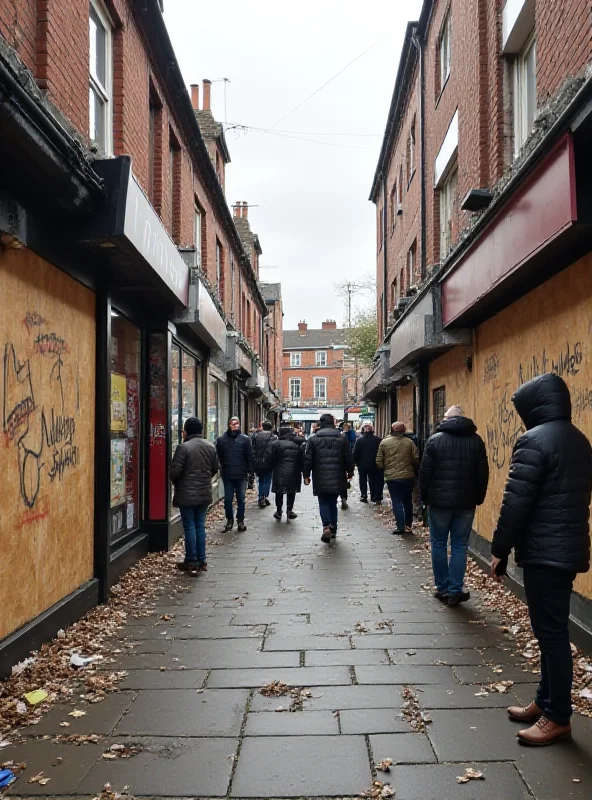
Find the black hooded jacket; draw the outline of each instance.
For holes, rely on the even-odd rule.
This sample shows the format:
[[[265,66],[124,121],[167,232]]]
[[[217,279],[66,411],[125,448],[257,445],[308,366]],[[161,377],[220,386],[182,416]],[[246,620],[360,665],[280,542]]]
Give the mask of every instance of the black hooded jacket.
[[[258,432],[252,437],[252,441],[254,464],[254,471],[258,474],[262,474],[270,471],[266,463],[266,456],[272,444],[278,437],[270,431],[263,430]]]
[[[426,444],[420,468],[419,479],[421,499],[424,504],[436,508],[461,509],[472,509],[484,502],[488,484],[489,468],[484,442],[476,432],[476,425],[467,417],[452,417],[443,421]]]
[[[268,471],[273,470],[272,492],[281,494],[300,492],[304,457],[305,440],[295,434],[292,428],[281,427],[279,439],[273,442],[267,452],[265,460],[265,467]]]
[[[367,471],[376,470],[376,458],[379,446],[382,441],[380,437],[371,432],[366,431],[356,440],[353,451],[353,455],[354,461],[359,469]]]
[[[527,430],[515,443],[499,518],[492,542],[492,555],[505,560],[513,547],[517,566],[548,566],[575,572],[588,572],[590,557],[589,510],[592,487],[592,449],[586,436],[571,423],[571,401],[568,388],[562,378],[554,374],[544,374],[522,385],[517,391],[512,400]]]
[[[342,435],[340,431],[332,426],[322,426],[319,431],[308,440],[305,453],[303,474],[306,479],[312,475],[314,495],[325,494],[334,494],[338,495],[345,492],[347,488],[347,476],[354,473],[354,464],[352,452],[346,437]]]
[[[228,428],[225,433],[219,437],[216,443],[216,447],[223,479],[246,480],[248,474],[253,473],[254,469],[252,444],[250,438],[239,431],[232,431]]]

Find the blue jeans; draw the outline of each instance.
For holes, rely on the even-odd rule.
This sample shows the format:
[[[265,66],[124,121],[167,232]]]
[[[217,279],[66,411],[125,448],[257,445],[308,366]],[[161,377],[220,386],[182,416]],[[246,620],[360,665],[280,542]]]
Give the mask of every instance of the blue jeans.
[[[185,540],[185,561],[188,563],[195,563],[201,565],[206,563],[206,537],[205,522],[208,505],[200,505],[198,506],[180,506],[179,509],[181,516],[184,530]]]
[[[224,500],[225,513],[227,521],[234,521],[233,499],[236,492],[237,501],[237,521],[241,522],[244,521],[245,511],[245,499],[247,482],[246,478],[242,479],[223,478],[224,488],[225,493]]]
[[[407,479],[398,479],[386,481],[391,500],[393,513],[396,521],[397,531],[403,532],[406,527],[411,527],[413,520],[413,494],[414,478]]]
[[[263,501],[269,496],[271,488],[272,478],[272,472],[266,472],[258,475],[258,486],[259,496],[258,498],[259,502]]]
[[[337,506],[338,494],[319,494],[318,497],[319,510],[323,526],[323,527],[332,526],[336,529],[338,520],[338,511]]]
[[[437,592],[450,595],[461,594],[466,569],[468,542],[476,509],[446,509],[430,507],[428,512],[431,541],[432,565]],[[447,550],[449,534],[450,540],[451,554],[449,563]]]

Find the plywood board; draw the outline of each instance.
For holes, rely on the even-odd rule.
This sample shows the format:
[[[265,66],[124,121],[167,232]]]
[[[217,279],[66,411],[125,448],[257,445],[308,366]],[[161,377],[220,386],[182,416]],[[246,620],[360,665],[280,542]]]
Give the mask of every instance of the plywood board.
[[[95,299],[93,293],[26,249],[0,251],[0,346],[3,358],[0,376],[0,476],[0,639],[78,588],[93,575],[95,377]]]
[[[415,433],[414,424],[414,384],[410,383],[405,386],[401,386],[397,388],[397,411],[398,421],[404,422],[408,433]]]

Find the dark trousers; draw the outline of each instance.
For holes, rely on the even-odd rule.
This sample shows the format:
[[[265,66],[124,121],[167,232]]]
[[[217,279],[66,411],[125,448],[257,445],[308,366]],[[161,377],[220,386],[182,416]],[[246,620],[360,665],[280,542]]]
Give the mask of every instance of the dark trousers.
[[[323,527],[332,526],[337,529],[338,513],[337,504],[338,494],[319,494],[318,499],[319,509]]]
[[[568,629],[571,595],[575,573],[551,567],[537,566],[525,566],[523,571],[524,587],[532,628],[539,645],[541,653],[541,677],[535,702],[543,710],[545,717],[560,725],[568,724],[572,714],[571,701],[571,693],[573,677],[573,662]]]
[[[294,492],[288,492],[286,494],[287,510],[288,512],[292,510],[294,505],[296,493]],[[284,494],[276,492],[275,495],[275,500],[277,511],[281,513],[283,508],[283,500]]]
[[[371,501],[376,502],[381,501],[383,496],[383,492],[384,476],[383,471],[377,468],[367,469],[358,468],[360,492],[363,498],[367,498],[369,492]]]
[[[414,479],[410,478],[408,479],[397,479],[387,481],[387,485],[391,499],[393,514],[394,514],[398,531],[402,531],[407,527],[411,527],[413,520],[413,500],[412,502]]]
[[[225,494],[224,499],[225,513],[227,521],[233,521],[234,517],[233,506],[234,495],[236,494],[237,504],[237,521],[240,522],[244,521],[245,511],[245,500],[247,481],[246,479],[236,479],[223,477],[224,488]]]
[[[258,473],[258,501],[261,502],[268,498],[270,492],[272,481],[272,472],[267,472],[263,473]]]

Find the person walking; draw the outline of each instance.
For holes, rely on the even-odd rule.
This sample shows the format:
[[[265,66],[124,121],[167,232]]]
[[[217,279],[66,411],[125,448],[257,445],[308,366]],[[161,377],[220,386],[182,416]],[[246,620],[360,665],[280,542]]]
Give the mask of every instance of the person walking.
[[[321,540],[328,544],[337,534],[338,517],[337,498],[347,492],[347,481],[353,477],[354,467],[352,452],[346,439],[336,427],[334,417],[327,413],[320,416],[320,427],[316,434],[308,440],[305,452],[303,473],[305,485],[310,484],[312,474],[313,492],[318,500],[323,529]]]
[[[419,467],[419,457],[417,447],[405,434],[405,426],[403,422],[397,421],[391,425],[391,434],[381,441],[378,449],[375,463],[377,468],[384,471],[384,477],[391,499],[393,514],[395,518],[396,527],[392,534],[412,533],[413,505],[412,500],[415,477]]]
[[[368,503],[368,487],[370,492],[370,499],[372,503],[382,502],[384,475],[382,470],[377,467],[376,460],[381,440],[379,436],[375,435],[372,423],[366,423],[362,429],[362,434],[356,441],[353,451],[354,462],[358,469],[361,502]]]
[[[170,466],[169,477],[174,487],[173,505],[179,508],[183,524],[185,543],[185,561],[177,563],[177,568],[183,571],[203,571],[207,570],[205,521],[208,508],[212,503],[212,478],[217,474],[219,466],[215,446],[203,438],[203,424],[197,417],[190,417],[184,422],[183,443],[177,447]]]
[[[245,517],[245,499],[248,476],[252,474],[254,469],[252,444],[249,437],[241,433],[239,417],[234,416],[229,419],[227,431],[216,441],[216,449],[218,454],[224,486],[224,500],[226,523],[223,532],[231,531],[234,524],[233,500],[236,493],[238,532],[246,532]]]
[[[270,505],[269,496],[272,478],[272,473],[267,464],[266,459],[266,455],[273,442],[278,438],[272,431],[272,423],[266,420],[262,424],[262,429],[253,436],[252,440],[254,463],[254,470],[258,477],[258,505],[260,509]]]
[[[548,745],[571,734],[571,730],[573,665],[568,626],[572,588],[576,574],[588,572],[590,564],[589,510],[592,488],[592,450],[589,440],[571,421],[572,411],[569,389],[563,379],[555,374],[543,374],[523,384],[511,399],[526,429],[515,443],[499,517],[493,537],[491,575],[498,580],[505,574],[509,554],[514,549],[515,563],[523,569],[524,589],[533,632],[539,644],[541,657],[541,676],[535,700],[525,707],[510,706],[508,712],[511,719],[533,725],[516,733],[520,742],[529,745]]]
[[[266,454],[266,465],[273,473],[273,479],[272,490],[275,494],[276,510],[274,517],[278,520],[282,519],[284,494],[286,496],[287,521],[297,518],[297,514],[293,511],[296,493],[301,491],[302,474],[304,459],[305,439],[297,434],[295,430],[288,426],[280,427],[279,439],[272,443]]]
[[[473,421],[464,416],[460,406],[451,406],[446,412],[443,421],[426,444],[419,475],[421,502],[428,507],[428,518],[431,541],[432,565],[436,588],[435,597],[451,606],[470,600],[470,593],[462,590],[466,568],[468,544],[476,507],[485,501],[489,477],[489,468],[485,446]],[[451,550],[450,561],[447,553],[449,537]]]

